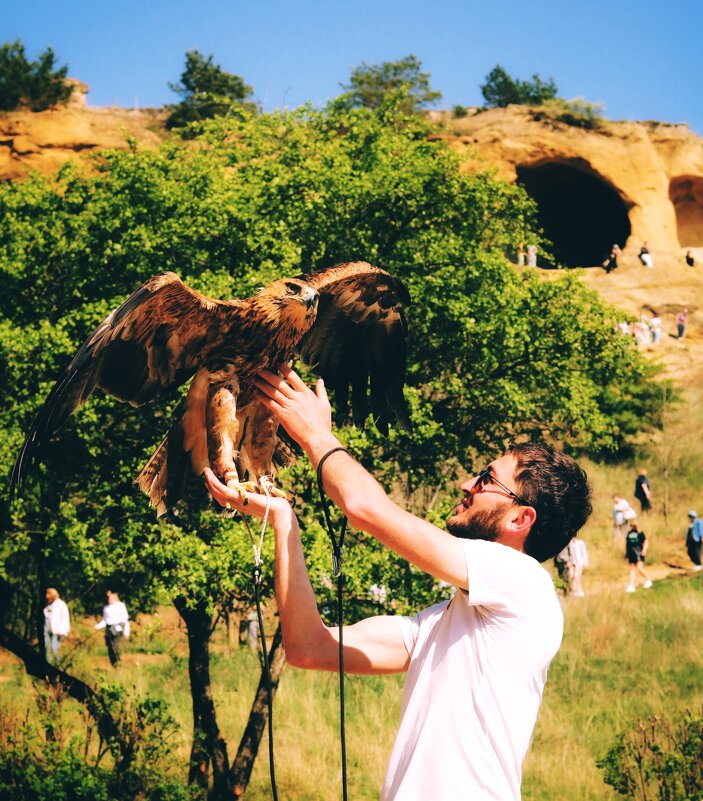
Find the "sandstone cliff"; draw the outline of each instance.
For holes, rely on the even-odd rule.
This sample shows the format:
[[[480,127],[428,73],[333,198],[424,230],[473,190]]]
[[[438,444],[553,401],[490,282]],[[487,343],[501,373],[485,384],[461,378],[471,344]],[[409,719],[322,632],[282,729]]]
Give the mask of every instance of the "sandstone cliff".
[[[646,241],[655,261],[680,262],[682,251],[692,248],[699,261],[703,256],[703,140],[685,126],[654,122],[630,123],[606,123],[601,131],[591,131],[543,119],[526,107],[512,106],[505,109],[495,109],[456,120],[445,114],[437,114],[445,138],[461,153],[469,170],[492,165],[508,180],[519,180],[539,203],[543,229],[555,242],[563,260],[572,267],[598,264],[615,242],[632,255]]]

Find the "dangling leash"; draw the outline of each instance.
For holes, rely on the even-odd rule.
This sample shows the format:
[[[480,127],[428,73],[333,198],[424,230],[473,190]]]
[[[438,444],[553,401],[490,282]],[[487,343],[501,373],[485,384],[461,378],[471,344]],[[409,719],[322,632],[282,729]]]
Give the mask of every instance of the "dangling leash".
[[[342,564],[343,560],[343,544],[348,519],[344,517],[340,525],[338,539],[335,533],[330,514],[328,502],[323,488],[322,471],[323,466],[328,457],[339,451],[349,452],[343,447],[339,446],[326,452],[319,461],[317,468],[317,482],[328,534],[332,545],[333,573],[337,581],[337,613],[339,652],[340,713],[340,734],[342,769],[342,792],[343,801],[347,801],[347,780],[346,757],[344,674],[343,633],[343,616],[342,612],[343,584]]]
[[[249,525],[246,516],[242,516],[250,539],[254,555],[254,566],[252,574],[253,578],[254,594],[262,653],[263,669],[265,677],[267,694],[268,724],[269,768],[273,801],[278,801],[275,773],[273,733],[272,719],[273,715],[273,705],[270,670],[260,597],[261,573],[261,552],[269,515],[270,503],[270,494],[265,482],[262,486],[266,495],[266,506],[259,538],[258,547],[255,542]]]

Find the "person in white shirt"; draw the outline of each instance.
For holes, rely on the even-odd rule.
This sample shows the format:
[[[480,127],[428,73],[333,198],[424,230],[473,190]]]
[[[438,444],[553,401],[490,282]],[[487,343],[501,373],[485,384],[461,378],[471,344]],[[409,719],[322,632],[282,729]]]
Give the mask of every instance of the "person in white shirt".
[[[572,566],[572,578],[571,587],[572,595],[576,597],[584,597],[585,594],[582,587],[582,579],[583,571],[589,567],[589,557],[586,543],[576,534],[569,544],[569,554]]]
[[[130,627],[128,613],[125,605],[120,599],[117,592],[107,591],[107,604],[103,608],[103,616],[101,621],[94,626],[96,630],[105,629],[105,640],[110,660],[113,667],[117,667],[121,659],[122,640],[130,637]]]
[[[635,511],[628,502],[627,500],[616,494],[612,495],[613,501],[612,513],[613,519],[613,543],[620,547],[624,541],[626,533],[632,520],[636,519],[637,515]]]
[[[44,619],[44,628],[45,650],[47,661],[54,663],[58,666],[60,662],[59,652],[62,642],[68,635],[70,631],[70,616],[67,604],[60,597],[58,592],[55,588],[51,587],[46,590],[47,606],[43,609]]]
[[[256,381],[258,398],[305,450],[314,467],[321,467],[325,490],[355,528],[367,532],[420,569],[458,588],[452,599],[433,606],[411,618],[381,614],[344,628],[344,659],[347,672],[377,674],[407,671],[400,725],[382,790],[382,801],[425,801],[429,799],[519,801],[523,760],[528,748],[550,662],[562,641],[563,617],[552,579],[539,563],[561,552],[591,513],[590,492],[586,475],[574,461],[546,446],[529,443],[517,444],[461,485],[462,498],[447,523],[448,533],[395,505],[374,478],[341,447],[331,430],[331,409],[321,380],[314,394],[288,365],[279,366],[279,375],[263,370]],[[323,625],[306,569],[297,520],[287,500],[229,489],[207,468],[204,475],[211,494],[221,505],[262,516],[268,506],[276,542],[276,593],[287,659],[293,666],[338,671],[338,628]]]

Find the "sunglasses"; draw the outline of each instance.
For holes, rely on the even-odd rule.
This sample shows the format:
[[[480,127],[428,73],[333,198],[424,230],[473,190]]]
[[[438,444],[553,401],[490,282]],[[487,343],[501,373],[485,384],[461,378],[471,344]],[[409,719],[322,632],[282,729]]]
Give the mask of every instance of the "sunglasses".
[[[527,506],[531,506],[531,504],[511,490],[494,476],[491,468],[483,468],[478,474],[475,482],[472,488],[472,493],[477,492],[483,487],[489,484],[493,484],[501,489],[510,497],[522,505]]]

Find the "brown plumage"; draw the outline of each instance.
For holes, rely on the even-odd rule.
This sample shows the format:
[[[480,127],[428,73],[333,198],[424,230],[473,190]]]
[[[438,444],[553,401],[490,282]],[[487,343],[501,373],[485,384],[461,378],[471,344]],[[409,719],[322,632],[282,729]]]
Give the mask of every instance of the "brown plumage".
[[[343,415],[348,408],[350,387],[353,419],[360,425],[370,412],[382,432],[395,419],[404,428],[410,427],[403,393],[406,326],[403,307],[410,299],[400,280],[365,262],[353,262],[295,278],[277,280],[246,300],[217,301],[188,288],[175,273],[164,273],[149,280],[104,320],[82,346],[52,390],[28,432],[11,473],[12,491],[20,483],[45,444],[97,387],[136,407],[148,402],[168,387],[181,385],[192,378],[182,417],[173,425],[135,481],[148,496],[160,515],[172,508],[181,496],[190,470],[198,476],[207,465],[230,486],[251,489],[256,486],[276,494],[283,494],[273,485],[273,457],[277,439],[277,422],[253,396],[251,378],[259,369],[273,369],[296,354],[317,371],[332,390]],[[250,484],[240,483],[240,472],[249,474]],[[367,399],[370,384],[371,410]]]

